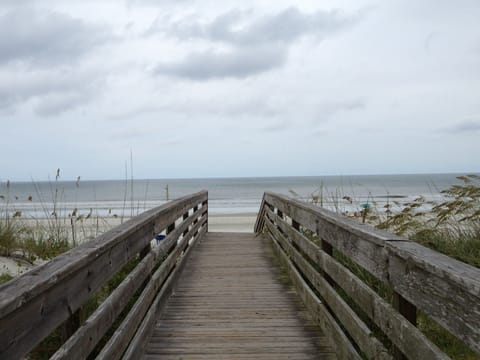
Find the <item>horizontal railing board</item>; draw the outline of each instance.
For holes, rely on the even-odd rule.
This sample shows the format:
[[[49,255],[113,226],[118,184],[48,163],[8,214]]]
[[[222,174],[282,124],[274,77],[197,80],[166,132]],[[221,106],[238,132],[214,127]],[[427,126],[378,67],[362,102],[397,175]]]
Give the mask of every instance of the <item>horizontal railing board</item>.
[[[350,341],[322,303],[306,283],[283,251],[281,247],[275,239],[272,234],[268,233],[274,244],[273,247],[277,257],[283,265],[290,277],[299,295],[313,319],[330,339],[330,345],[334,348],[337,355],[340,359],[345,359],[360,360],[361,358]]]
[[[266,192],[264,196],[265,203],[264,208],[271,207],[276,208],[304,228],[319,234],[320,238],[330,243],[338,250],[374,275],[406,299],[433,318],[453,334],[467,343],[474,350],[480,353],[480,291],[480,270],[424,247],[416,243],[362,224],[353,224],[351,220],[310,204],[306,204],[284,196]],[[264,217],[263,207],[258,215]],[[257,219],[257,225],[261,220]]]
[[[335,283],[344,290],[346,294],[358,304],[362,310],[391,340],[408,358],[415,359],[448,359],[448,357],[436,346],[427,339],[424,334],[401,315],[388,303],[349,270],[332,257],[321,250],[321,248],[308,239],[302,234],[288,225],[276,215],[270,213],[276,223],[292,243],[296,245],[306,256],[320,267],[320,269],[330,276]],[[304,273],[311,283],[316,283],[313,279]],[[322,282],[322,286],[326,283]]]
[[[122,243],[128,238],[133,236],[142,229],[152,228],[151,234],[152,238],[159,233],[175,220],[175,216],[168,214],[174,211],[179,212],[191,208],[194,204],[199,203],[207,198],[207,192],[203,191],[196,194],[184,197],[145,212],[106,232],[95,239],[79,246],[39,267],[27,273],[12,281],[0,286],[0,319],[17,308],[63,279],[91,262],[92,258],[108,251],[116,245]]]
[[[383,331],[401,351],[407,354],[413,351],[420,358],[434,358],[443,356],[438,348],[429,341],[421,331],[414,326],[394,309],[392,306],[383,299],[373,290],[350,271],[336,260],[322,251],[320,247],[315,244],[308,239],[301,233],[279,221],[278,223],[293,243],[314,262],[340,286],[360,307],[365,314]]]
[[[87,357],[111,326],[135,293],[152,271],[155,265],[163,255],[167,253],[172,246],[176,244],[178,238],[192,223],[200,214],[201,210],[198,210],[182,222],[179,227],[167,235],[165,239],[156,247],[152,249],[102,304],[97,309],[86,321],[50,359],[83,359]]]
[[[373,274],[380,279],[387,280],[387,262],[386,255],[384,251],[384,242],[388,239],[392,239],[399,240],[399,238],[382,231],[377,231],[368,225],[355,223],[355,222],[309,204],[305,204],[298,201],[267,193],[265,195],[265,201],[275,207],[307,229],[317,234],[323,240],[327,242],[342,253],[356,261],[359,265]]]
[[[327,281],[289,242],[272,223],[268,222],[266,224],[291,260],[302,274],[315,288],[341,323],[346,329],[360,348],[369,359],[390,359],[392,358],[384,346],[379,341],[375,339],[373,333],[349,306],[339,295]],[[270,219],[278,225],[283,230],[289,226],[278,216],[267,209],[267,213]]]
[[[387,350],[374,336],[373,332],[364,323],[358,316],[345,302],[331,286],[302,256],[284,237],[270,222],[266,222],[266,225],[284,251],[302,274],[315,288],[338,319],[368,359],[392,359]]]
[[[145,346],[152,331],[159,313],[164,307],[168,299],[172,292],[176,282],[180,275],[192,251],[192,250],[206,231],[206,218],[205,221],[197,224],[202,224],[202,229],[194,236],[191,243],[186,243],[186,249],[184,254],[172,272],[153,302],[138,329],[134,337],[126,350],[122,359],[127,360],[139,359],[144,354]]]
[[[480,270],[412,242],[386,246],[389,260],[389,282],[396,291],[466,343],[480,354]]]
[[[201,218],[204,219],[194,224],[182,241],[180,245],[175,248],[157,270],[150,281],[140,295],[135,304],[104,347],[98,356],[99,359],[107,359],[112,360],[121,358],[122,354],[128,346],[138,327],[148,310],[156,294],[159,290],[175,264],[179,256],[188,242],[205,222],[207,218]]]
[[[266,192],[264,196],[267,203],[272,205],[277,208],[283,207],[286,211],[282,210],[285,214],[292,213],[292,209],[296,208],[306,212],[302,219],[297,220],[301,225],[306,227],[315,232],[316,230],[316,221],[319,217],[359,237],[364,241],[366,241],[382,245],[384,241],[396,241],[394,240],[404,241],[404,239],[386,231],[376,229],[367,224],[363,224],[333,212],[308,203],[293,199],[283,195]]]
[[[114,274],[120,270],[133,256],[144,248],[151,241],[151,235],[142,239],[129,238],[125,242],[114,247],[111,252],[103,254],[95,259],[93,263],[89,264],[73,273],[67,278],[63,278],[61,282],[55,282],[55,285],[41,293],[23,306],[15,311],[0,319],[0,348],[4,356],[21,357],[26,349],[31,349],[42,339],[52,332],[56,327],[66,320],[97,290]],[[52,283],[57,279],[53,278]]]
[[[71,315],[97,290],[114,274],[120,270],[130,259],[147,246],[154,236],[190,208],[207,199],[207,192],[201,192],[182,198],[148,211],[87,243],[76,248],[0,287],[0,350],[5,358],[16,358],[21,357]]]

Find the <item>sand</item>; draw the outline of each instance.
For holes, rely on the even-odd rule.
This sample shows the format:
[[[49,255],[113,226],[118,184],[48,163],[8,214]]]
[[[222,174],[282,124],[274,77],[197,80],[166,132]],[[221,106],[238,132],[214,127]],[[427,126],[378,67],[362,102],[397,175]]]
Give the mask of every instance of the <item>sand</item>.
[[[214,215],[209,215],[208,222],[208,228],[209,232],[248,232],[253,233],[254,229],[254,225],[256,220],[256,214],[245,213],[245,214]]]
[[[242,213],[240,214],[219,214],[209,215],[208,232],[253,232],[254,225],[256,220],[256,213]],[[97,235],[120,224],[122,219],[110,217],[108,218],[103,218],[93,221],[91,220],[84,223],[76,222],[76,227],[77,237],[84,237],[88,239],[92,239]],[[12,276],[18,276],[28,271],[42,263],[42,261],[38,261],[33,265],[21,260],[10,258],[0,257],[0,274],[8,274]],[[48,227],[48,221],[44,219],[27,220],[23,219],[24,223],[28,226],[33,227]],[[67,233],[72,234],[70,220],[66,219],[63,223]]]

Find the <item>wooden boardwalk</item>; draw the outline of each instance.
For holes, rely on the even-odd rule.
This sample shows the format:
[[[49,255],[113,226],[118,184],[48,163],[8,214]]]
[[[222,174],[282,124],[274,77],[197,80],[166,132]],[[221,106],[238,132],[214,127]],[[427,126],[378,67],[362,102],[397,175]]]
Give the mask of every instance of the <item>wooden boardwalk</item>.
[[[421,311],[445,331],[463,341],[469,349],[462,350],[467,357],[480,352],[480,270],[411,241],[360,223],[305,202],[268,192],[264,194],[253,234],[208,233],[208,191],[200,191],[149,210],[39,267],[0,286],[0,358],[7,360],[29,358],[32,351],[54,360],[98,358],[111,360],[162,359],[406,359],[449,359],[442,344],[429,340],[417,325],[417,312]],[[393,294],[388,300],[371,288],[372,278],[386,292]],[[106,298],[94,295],[110,289],[113,278],[123,280]],[[92,299],[98,306],[91,315]],[[158,244],[154,238],[165,235]],[[45,347],[42,342],[46,343],[59,345]]]
[[[207,233],[194,250],[165,308],[162,312],[149,341],[144,355],[146,359],[331,359],[336,358],[323,335],[310,319],[295,291],[287,283],[273,257],[270,243],[265,239],[251,234],[229,233]]]

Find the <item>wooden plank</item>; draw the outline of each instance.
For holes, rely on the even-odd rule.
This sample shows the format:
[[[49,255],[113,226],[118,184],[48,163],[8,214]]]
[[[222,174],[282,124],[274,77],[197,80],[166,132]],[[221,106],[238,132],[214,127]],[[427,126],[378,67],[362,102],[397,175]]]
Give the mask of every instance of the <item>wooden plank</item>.
[[[473,350],[480,354],[480,269],[473,267],[412,242],[401,242],[393,244],[388,244],[386,248],[389,256],[389,266],[388,270],[390,282],[395,291],[412,303],[470,346]]]
[[[148,211],[89,242],[76,248],[40,267],[0,287],[0,351],[6,357],[20,358],[70,316],[97,290],[115,273],[146,246],[153,238],[157,230],[165,227],[178,210],[181,215],[191,205],[205,200],[206,192],[201,192]]]
[[[150,275],[155,265],[164,255],[169,252],[172,245],[176,245],[178,237],[185,231],[188,231],[189,225],[198,217],[200,212],[198,211],[191,216],[184,219],[180,226],[170,232],[162,243],[149,252],[135,268],[85,322],[78,330],[50,359],[82,359],[87,357],[123,310],[133,295],[143,283],[146,278]]]
[[[384,300],[374,291],[335,259],[327,255],[315,244],[308,239],[302,234],[282,222],[277,222],[284,230],[288,237],[295,245],[324,271],[359,305],[362,310],[391,340],[398,348],[410,358],[427,359],[449,359],[446,355],[426,338],[425,335],[402,316],[388,303]]]
[[[347,331],[358,346],[368,359],[392,359],[387,350],[380,341],[376,339],[374,334],[368,327],[339,295],[324,277],[315,270],[303,257],[280,233],[271,222],[266,222],[267,227],[284,251],[295,264],[304,277],[312,284],[329,307],[341,324]]]
[[[371,228],[362,224],[352,224],[351,220],[344,218],[325,210],[278,195],[265,193],[266,206],[278,207],[288,216],[310,230],[315,231],[338,249],[392,288],[407,301],[424,311],[453,334],[463,340],[475,351],[480,352],[480,327],[476,324],[480,323],[480,270],[468,265],[447,257],[413,242]],[[322,232],[317,230],[323,228]]]
[[[136,333],[125,352],[124,356],[122,358],[126,360],[137,359],[144,353],[144,348],[153,329],[157,315],[163,308],[171,293],[175,284],[181,273],[193,249],[198,241],[206,232],[206,227],[202,227],[189,246],[189,242],[185,241],[186,248],[184,254],[171,273],[150,307]]]
[[[320,326],[331,341],[330,343],[334,348],[337,355],[340,359],[355,359],[360,360],[361,356],[357,352],[352,344],[331,315],[322,303],[305,282],[294,266],[283,251],[281,247],[273,236],[270,234],[274,247],[278,257],[288,273],[305,305],[314,319]]]
[[[177,261],[178,257],[181,253],[188,245],[188,241],[204,222],[200,220],[196,225],[192,227],[187,235],[181,243],[170,254],[153,275],[152,278],[140,295],[135,304],[104,347],[98,357],[106,359],[119,359],[129,344],[143,318],[147,312],[154,298]]]
[[[258,358],[283,359],[287,353],[291,357],[298,359],[316,358],[331,359],[336,358],[326,338],[313,323],[295,293],[281,279],[281,273],[276,265],[270,244],[266,239],[249,234],[208,233],[197,245],[184,270],[164,311],[162,311],[148,343],[144,357],[153,359],[174,356],[178,358]]]
[[[265,199],[265,194],[262,198],[262,199],[260,207],[255,224],[254,228],[254,232],[257,234],[261,233],[264,227],[264,219]]]
[[[206,217],[207,221],[206,219],[205,227],[205,231],[208,232],[208,192],[207,195],[207,199],[202,202],[202,215]]]
[[[383,231],[378,230],[367,224],[361,224],[347,218],[317,207],[316,206],[278,195],[267,193],[265,195],[266,202],[279,209],[288,216],[305,228],[310,230],[317,234],[323,240],[345,255],[349,257],[362,267],[377,277],[382,280],[387,280],[387,258],[384,249],[385,241],[390,240],[394,241],[401,240],[401,238]]]

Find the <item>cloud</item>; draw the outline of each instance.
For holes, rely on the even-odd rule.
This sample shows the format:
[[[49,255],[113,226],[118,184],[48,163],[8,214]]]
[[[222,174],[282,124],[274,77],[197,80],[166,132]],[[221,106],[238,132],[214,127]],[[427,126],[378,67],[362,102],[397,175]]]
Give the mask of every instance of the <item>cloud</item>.
[[[82,91],[78,91],[72,90],[66,93],[56,93],[48,95],[40,99],[39,103],[34,107],[35,112],[40,116],[44,117],[55,116],[65,112],[73,109],[88,102],[93,98],[93,94],[85,89],[82,89]]]
[[[61,113],[90,101],[93,97],[101,82],[95,73],[79,71],[66,68],[41,69],[35,70],[27,69],[23,66],[8,67],[0,71],[0,110],[6,111],[14,109],[18,106],[31,102],[36,113],[41,116],[52,116]]]
[[[125,0],[127,7],[138,6],[153,6],[157,8],[160,5],[176,5],[180,3],[181,4],[191,2],[191,0]]]
[[[39,64],[46,64],[71,63],[97,46],[113,38],[106,28],[100,26],[89,24],[81,20],[73,18],[67,15],[45,10],[40,10],[29,7],[15,7],[0,16],[0,64],[17,61]]]
[[[258,130],[260,130],[267,133],[274,133],[282,131],[288,129],[291,125],[288,121],[284,120],[277,120],[279,121],[271,122],[265,126],[262,127]]]
[[[163,114],[183,114],[190,117],[206,116],[210,118],[213,116],[217,117],[221,117],[229,119],[241,117],[250,118],[273,118],[282,114],[282,110],[276,105],[270,104],[268,100],[264,98],[260,99],[258,98],[240,96],[234,99],[227,98],[223,101],[219,103],[211,100],[211,98],[203,99],[197,99],[190,97],[185,100],[181,100],[175,99],[168,101],[164,104],[154,104],[146,103],[140,106],[128,107],[123,109],[118,107],[112,110],[108,118],[115,121],[120,120],[124,120],[137,121],[140,116],[157,116]]]
[[[313,121],[314,124],[327,121],[337,114],[343,112],[350,112],[358,110],[366,109],[366,101],[362,99],[352,99],[350,100],[339,101],[324,103],[318,106],[317,107]]]
[[[153,73],[173,76],[195,80],[206,80],[216,78],[243,78],[259,74],[281,66],[285,63],[287,55],[285,48],[273,46],[268,47],[235,49],[227,52],[208,51],[196,53],[191,53],[179,62],[175,63],[160,64],[155,69]]]
[[[196,80],[206,80],[214,78],[243,78],[262,73],[282,66],[286,63],[290,46],[303,36],[313,35],[319,40],[328,35],[352,25],[359,19],[359,15],[347,16],[338,11],[317,11],[313,13],[303,13],[296,8],[291,7],[276,13],[255,17],[253,11],[246,11],[234,10],[221,14],[208,23],[195,22],[190,18],[184,18],[178,21],[164,25],[165,19],[158,18],[147,32],[146,37],[160,32],[183,40],[209,41],[212,45],[210,50],[199,52],[192,52],[178,62],[157,65],[155,73],[170,75]]]
[[[204,24],[197,22],[192,22],[190,18],[181,20],[165,26],[158,21],[154,22],[148,33],[164,32],[182,39],[188,38],[193,39],[198,38],[243,46],[255,46],[276,43],[290,43],[303,36],[309,34],[324,36],[354,24],[359,19],[360,15],[348,16],[339,11],[318,11],[311,13],[303,13],[293,6],[274,14],[268,14],[255,18],[253,11],[232,10],[218,16],[209,23]]]
[[[449,127],[441,129],[441,132],[454,133],[458,134],[459,133],[463,133],[480,132],[480,120],[467,120],[462,122],[461,122]]]

